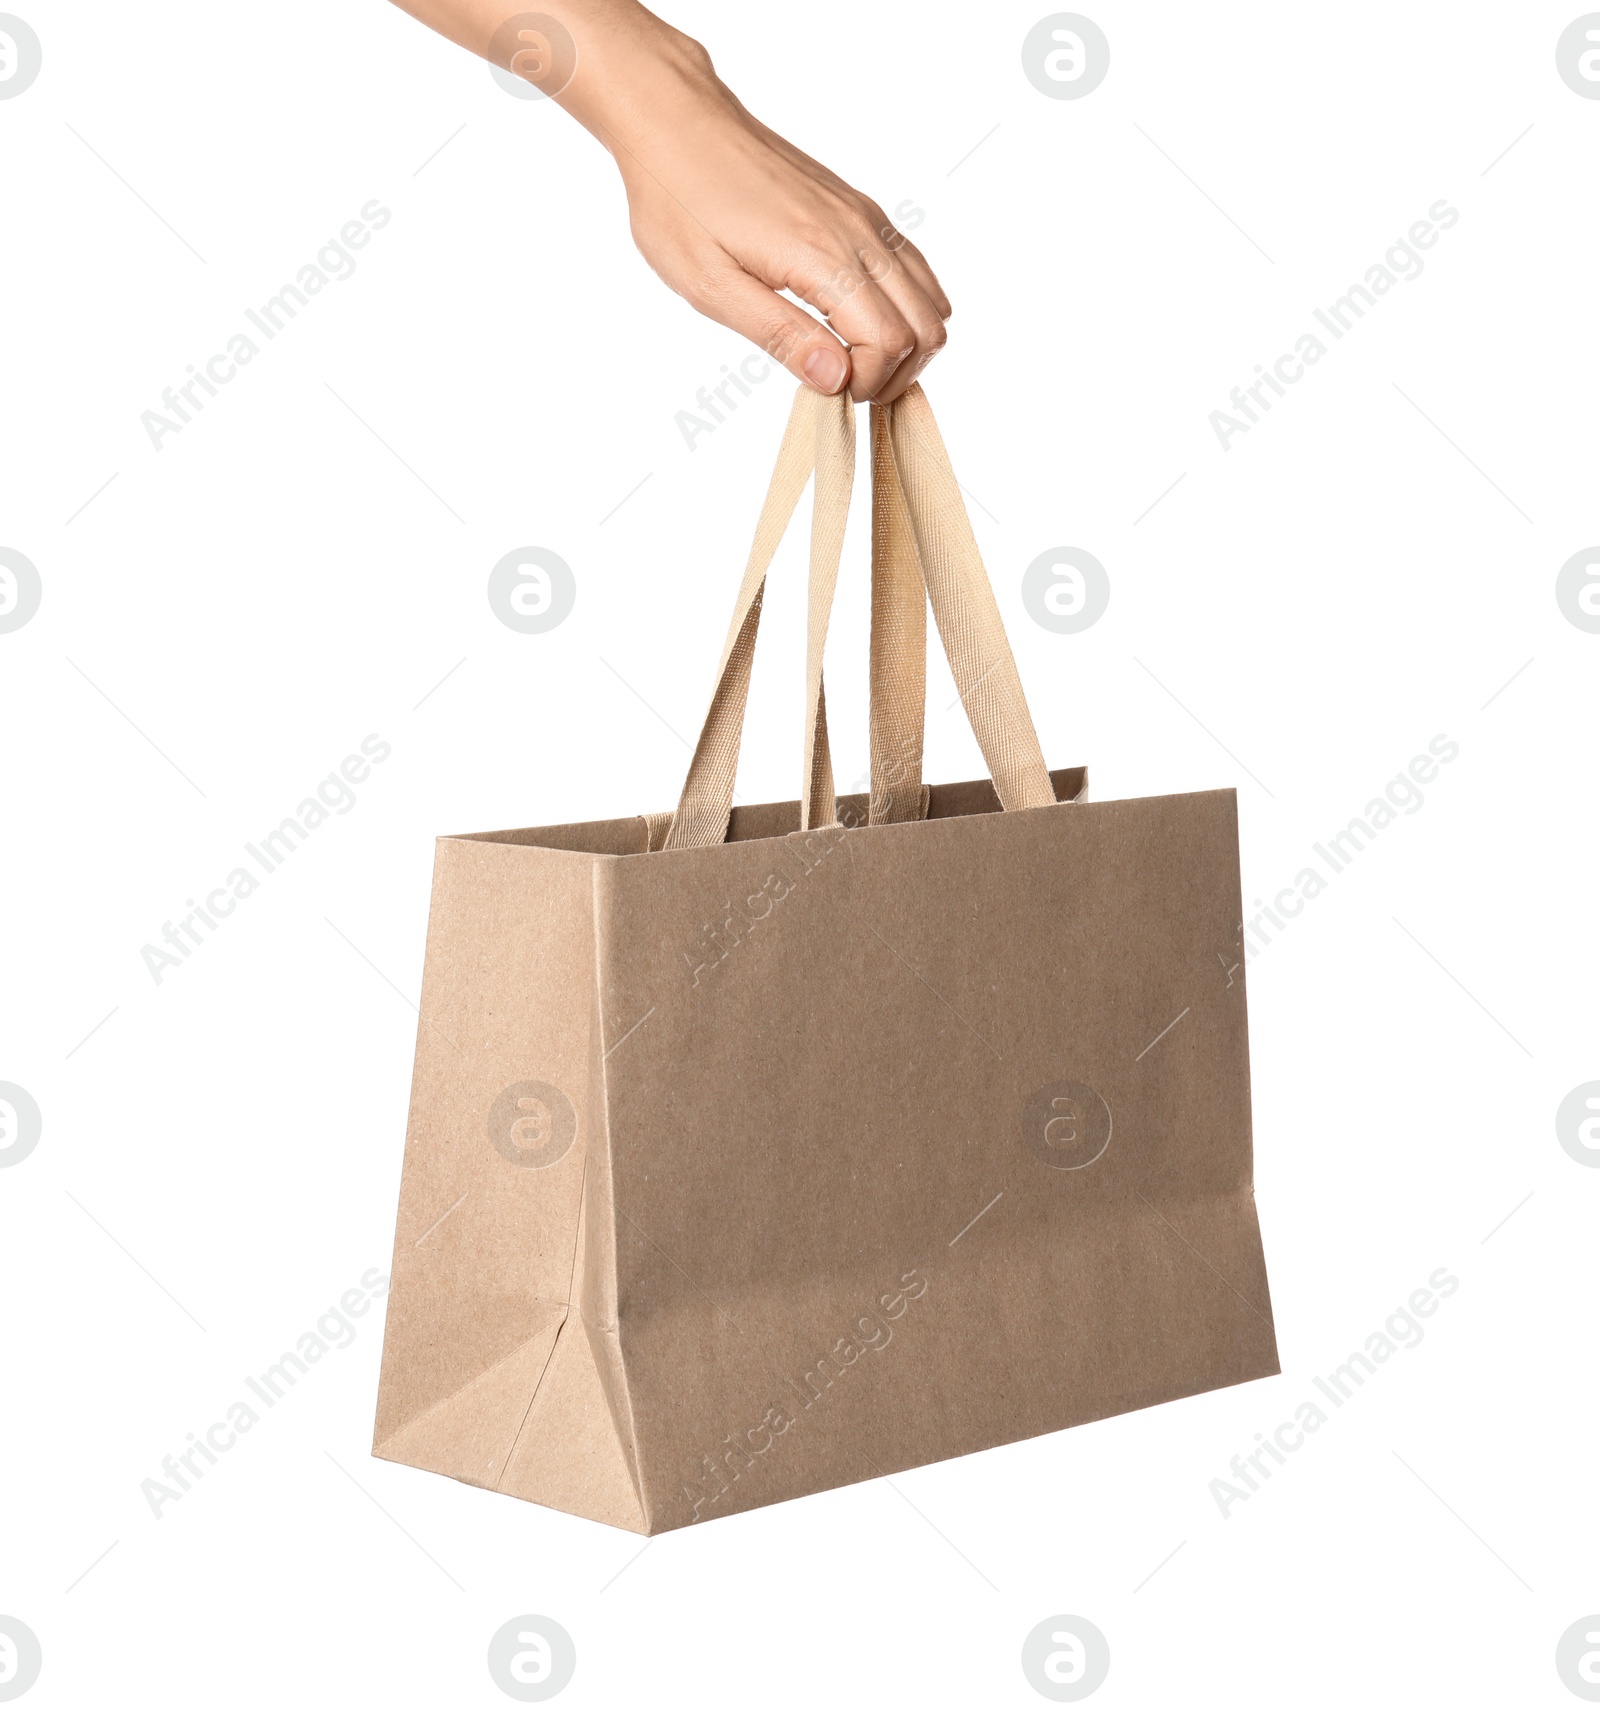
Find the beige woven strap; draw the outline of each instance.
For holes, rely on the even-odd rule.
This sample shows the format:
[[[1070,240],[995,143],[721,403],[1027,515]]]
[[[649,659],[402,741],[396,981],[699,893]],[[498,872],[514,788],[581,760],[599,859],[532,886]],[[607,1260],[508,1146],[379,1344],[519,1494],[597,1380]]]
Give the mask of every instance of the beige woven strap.
[[[872,407],[873,557],[871,673],[871,822],[907,821],[926,816],[928,797],[922,778],[926,659],[926,593],[962,700],[1005,810],[1051,805],[1056,802],[1004,628],[941,437],[919,385],[888,407]],[[806,829],[838,822],[826,721],[823,661],[853,483],[855,455],[854,409],[846,396],[824,397],[802,386],[795,399],[727,635],[716,687],[675,815],[662,838],[659,817],[647,831],[651,850],[720,845],[726,838],[766,577],[779,542],[814,472],[800,828]]]
[[[914,532],[894,459],[889,430],[891,407],[871,406],[872,514],[872,555],[870,681],[870,824],[919,820],[926,815],[927,795],[922,776],[926,669],[927,595]]]
[[[837,824],[838,818],[826,723],[823,666],[826,635],[834,601],[855,471],[855,413],[847,393],[834,397],[817,396],[817,426],[810,553],[807,643],[807,714],[801,780],[809,785],[800,805],[800,830]]]
[[[921,773],[924,704],[921,599],[913,590],[913,569],[918,562],[952,674],[1005,811],[1055,804],[1055,797],[1006,634],[947,452],[920,384],[913,384],[892,406],[874,409],[874,660],[872,670],[872,821],[898,821],[926,813]],[[891,657],[889,651],[916,651],[915,666],[904,653]],[[907,550],[907,524],[915,551]]]
[[[802,828],[836,821],[822,679],[822,658],[842,547],[854,467],[854,414],[846,395],[830,399],[802,386],[797,392],[755,536],[723,650],[715,691],[663,849],[696,848],[724,842],[732,803],[757,632],[768,569],[808,480],[816,469],[813,506],[808,635],[807,704],[801,803]]]

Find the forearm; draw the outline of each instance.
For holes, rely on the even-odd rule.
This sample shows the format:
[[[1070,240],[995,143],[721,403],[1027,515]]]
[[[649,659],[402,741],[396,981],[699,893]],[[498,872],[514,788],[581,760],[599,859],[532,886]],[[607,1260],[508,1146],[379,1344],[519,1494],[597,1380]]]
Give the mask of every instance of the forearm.
[[[710,85],[727,95],[712,73],[709,57],[700,45],[633,0],[538,0],[537,15],[552,19],[570,35],[575,51],[571,77],[560,87],[545,92],[619,156],[649,148],[650,136],[673,112],[703,98]],[[519,46],[515,33],[503,27],[517,15],[514,0],[394,0],[403,10],[462,47],[509,70]]]

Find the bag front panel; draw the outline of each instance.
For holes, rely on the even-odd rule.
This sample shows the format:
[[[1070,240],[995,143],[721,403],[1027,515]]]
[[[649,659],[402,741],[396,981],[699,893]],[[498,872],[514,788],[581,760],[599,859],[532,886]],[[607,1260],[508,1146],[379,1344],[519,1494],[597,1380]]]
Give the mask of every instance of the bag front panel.
[[[850,829],[620,860],[600,874],[600,966],[617,1258],[617,1313],[650,1515],[656,1530],[1274,1372],[1277,1361],[1252,1198],[1248,1071],[1234,794],[1219,792]]]

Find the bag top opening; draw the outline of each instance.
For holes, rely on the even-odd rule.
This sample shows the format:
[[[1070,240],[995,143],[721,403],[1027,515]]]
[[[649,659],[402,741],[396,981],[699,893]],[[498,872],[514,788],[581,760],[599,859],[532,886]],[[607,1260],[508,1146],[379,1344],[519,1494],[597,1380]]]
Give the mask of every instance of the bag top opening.
[[[453,838],[611,856],[650,855],[649,834],[653,818],[635,816],[596,822],[462,834]],[[780,838],[800,831],[798,800],[733,807],[727,842]],[[927,820],[998,813],[1003,810],[991,780],[979,780],[930,786]],[[1082,802],[1087,797],[1087,768],[1080,766],[1049,771],[1058,803]],[[840,821],[853,828],[867,825],[868,794],[858,793],[838,796]]]

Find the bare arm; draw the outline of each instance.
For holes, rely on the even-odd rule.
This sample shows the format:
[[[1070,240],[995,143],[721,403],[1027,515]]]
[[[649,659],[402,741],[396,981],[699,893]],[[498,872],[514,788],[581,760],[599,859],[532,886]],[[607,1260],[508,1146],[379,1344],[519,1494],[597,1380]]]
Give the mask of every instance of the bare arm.
[[[517,0],[395,0],[402,8],[459,44],[542,87],[610,151],[624,180],[634,241],[659,276],[700,312],[748,337],[816,390],[887,402],[900,395],[943,344],[950,303],[921,253],[897,232],[881,208],[755,119],[716,75],[706,50],[632,0],[537,0],[539,12],[569,34],[574,52],[536,31],[505,29]],[[780,294],[785,288],[821,312],[826,326]]]

